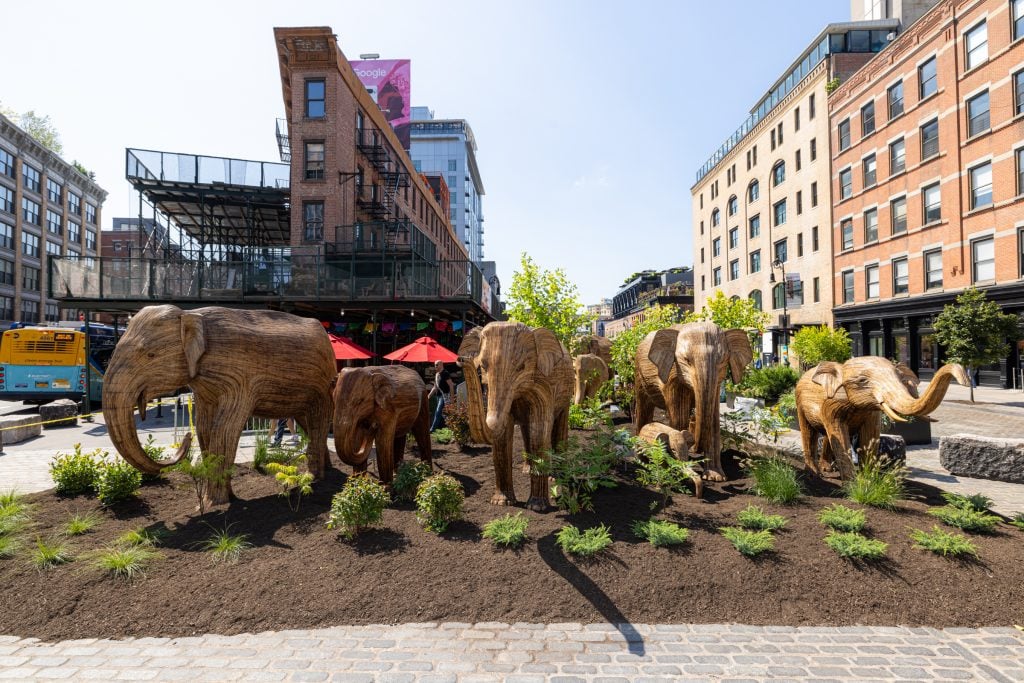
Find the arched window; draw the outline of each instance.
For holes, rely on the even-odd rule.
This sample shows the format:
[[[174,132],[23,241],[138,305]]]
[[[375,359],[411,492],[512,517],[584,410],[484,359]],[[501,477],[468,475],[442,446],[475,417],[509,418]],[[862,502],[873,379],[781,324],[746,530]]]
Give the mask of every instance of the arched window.
[[[738,198],[734,195],[729,198],[727,206],[728,210],[728,215],[732,216],[736,214],[738,210]]]
[[[717,227],[720,223],[720,211],[716,208],[711,215],[711,223],[712,227]]]
[[[785,305],[785,285],[782,283],[778,283],[773,288],[773,309],[782,309]]]
[[[759,311],[762,310],[762,294],[761,290],[757,289],[750,292],[748,296],[752,303],[755,309]]]
[[[748,187],[748,201],[752,202],[756,201],[759,197],[759,183],[757,180],[753,180]]]
[[[778,161],[772,170],[773,186],[777,186],[785,180],[785,161]]]

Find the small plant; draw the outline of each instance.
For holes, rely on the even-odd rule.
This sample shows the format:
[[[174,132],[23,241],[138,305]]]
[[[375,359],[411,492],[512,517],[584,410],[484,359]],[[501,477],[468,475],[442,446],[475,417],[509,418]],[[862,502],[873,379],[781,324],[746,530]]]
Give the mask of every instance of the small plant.
[[[21,547],[21,543],[19,539],[11,535],[0,535],[0,559],[8,559],[14,556]]]
[[[826,91],[829,95],[839,88],[841,82],[839,77],[835,77],[826,83]]]
[[[149,434],[146,441],[142,446],[146,456],[155,462],[161,462],[164,451],[164,447],[156,445],[153,435]],[[151,483],[160,480],[163,476],[162,472],[155,474],[142,473],[142,483]]]
[[[446,474],[439,474],[428,477],[418,487],[415,497],[417,509],[416,517],[426,529],[438,533],[445,531],[450,523],[461,518],[464,499],[464,492],[462,486],[455,478]]]
[[[402,464],[398,469],[392,482],[392,491],[396,500],[410,502],[414,500],[417,490],[421,483],[431,475],[433,471],[431,464],[421,461],[413,462],[409,461]]]
[[[96,528],[101,522],[102,518],[92,511],[83,515],[76,513],[72,517],[65,525],[64,530],[65,535],[70,536],[78,536],[89,532]]]
[[[297,512],[301,503],[302,496],[312,494],[313,475],[307,472],[299,474],[297,465],[286,465],[278,463],[268,463],[266,467],[268,473],[273,473],[281,490],[278,495],[286,498],[290,509]],[[302,456],[297,462],[304,462],[306,456]],[[292,507],[292,497],[295,493],[295,505]]]
[[[444,445],[452,443],[455,439],[455,435],[451,429],[445,427],[435,430],[432,434],[432,438],[436,443]]]
[[[206,513],[203,490],[206,485],[222,485],[229,480],[234,468],[224,468],[225,456],[209,453],[201,455],[194,460],[189,457],[183,458],[173,469],[188,477],[191,481],[192,488],[197,497],[201,515]]]
[[[662,496],[660,503],[652,503],[652,511],[663,507],[668,504],[672,492],[682,492],[687,481],[693,481],[695,488],[699,486],[699,476],[693,468],[695,461],[681,461],[669,454],[663,442],[659,440],[649,442],[643,439],[636,438],[633,443],[635,449],[645,457],[637,459],[637,480],[641,485],[655,488]]]
[[[758,457],[749,461],[748,466],[749,475],[754,479],[753,493],[775,504],[788,504],[796,502],[802,496],[802,487],[798,479],[797,470],[779,457]]]
[[[765,530],[770,532],[784,528],[787,522],[786,518],[781,515],[766,514],[762,508],[752,505],[747,505],[749,506],[737,514],[737,521],[742,528],[750,530]]]
[[[864,512],[860,510],[855,510],[837,503],[823,509],[819,514],[818,519],[824,525],[839,532],[860,532],[866,524],[866,518]]]
[[[892,510],[896,508],[897,502],[905,497],[905,488],[906,468],[892,463],[886,457],[878,455],[877,442],[873,442],[860,451],[860,462],[852,478],[844,484],[845,495],[851,500],[864,505]]]
[[[135,497],[142,484],[142,473],[127,462],[117,461],[107,461],[102,464],[96,484],[97,497],[102,505],[109,506]]]
[[[31,506],[24,501],[22,496],[11,490],[0,495],[0,538],[20,532],[26,527],[29,521],[29,513]]]
[[[36,537],[36,548],[32,550],[30,558],[32,563],[38,569],[47,569],[62,564],[70,562],[73,558],[68,548],[64,542],[56,538],[45,541],[39,536]]]
[[[748,557],[754,557],[764,552],[772,550],[774,546],[774,538],[768,530],[753,531],[740,528],[727,526],[719,529],[723,536],[732,543],[741,554]]]
[[[468,409],[464,401],[456,399],[446,402],[444,409],[445,421],[445,425],[452,432],[454,440],[458,445],[462,449],[471,442],[471,436]]]
[[[550,477],[554,480],[551,490],[553,500],[558,506],[572,514],[586,510],[593,511],[593,495],[602,488],[610,488],[617,485],[612,472],[622,455],[608,432],[601,432],[582,443],[577,437],[572,437],[558,448],[548,452],[547,457],[529,458],[534,472],[540,475]]]
[[[585,426],[585,418],[583,410],[581,406],[577,404],[570,404],[568,412],[568,425],[570,429],[577,430],[582,430]]]
[[[96,558],[93,562],[94,566],[111,574],[116,578],[127,580],[133,580],[144,572],[148,563],[159,555],[148,545],[117,545],[98,552]]]
[[[582,557],[592,557],[610,546],[612,542],[609,528],[603,524],[590,528],[582,532],[576,527],[572,525],[565,526],[556,534],[556,542],[565,552]]]
[[[596,398],[586,399],[582,404],[571,404],[569,408],[569,428],[578,430],[593,429],[602,425],[610,427],[612,423],[610,414],[602,409],[600,400]]]
[[[303,451],[296,447],[271,446],[265,435],[257,435],[256,440],[256,449],[254,453],[253,467],[261,474],[270,474],[268,467],[272,464],[289,466],[298,464],[305,457]]]
[[[1018,512],[1010,522],[1014,526],[1023,531],[1024,531],[1024,512]]]
[[[738,450],[743,450],[747,442],[766,444],[778,442],[779,435],[788,430],[788,419],[782,416],[777,406],[769,408],[756,408],[749,412],[737,411],[724,412],[721,416],[721,434],[723,447]]]
[[[214,532],[212,536],[199,544],[200,549],[211,553],[214,562],[229,563],[236,563],[244,551],[253,546],[247,540],[248,536],[244,534],[231,535],[230,530],[231,524],[222,529],[209,528]]]
[[[340,492],[333,497],[327,525],[328,529],[338,529],[342,536],[351,539],[363,530],[377,523],[382,519],[383,513],[389,502],[389,496],[385,487],[364,473],[348,479]]]
[[[136,546],[151,547],[155,547],[161,543],[165,534],[158,531],[141,528],[137,528],[124,533],[115,540],[115,545],[126,547]]]
[[[942,497],[949,506],[967,511],[972,511],[982,513],[988,512],[993,504],[993,500],[982,494],[974,494],[967,496],[951,492],[942,492]]]
[[[973,533],[990,533],[1000,521],[1000,517],[971,509],[965,509],[951,505],[941,507],[928,510],[928,514],[936,517],[946,524]]]
[[[839,532],[832,529],[823,541],[841,557],[850,559],[877,560],[885,557],[887,544],[879,540],[867,538],[858,533],[852,532]]]
[[[948,532],[934,525],[931,532],[914,529],[911,535],[915,548],[927,550],[945,557],[977,557],[977,551],[975,546],[971,541],[961,534]]]
[[[527,539],[528,518],[523,517],[522,512],[515,515],[507,514],[500,518],[490,521],[483,527],[482,537],[491,540],[496,546],[511,547],[520,547]]]
[[[633,523],[632,530],[637,537],[647,540],[650,544],[656,547],[664,547],[684,544],[688,538],[689,530],[669,521],[649,519],[651,520],[638,520]]]
[[[84,453],[80,444],[75,444],[73,454],[58,454],[50,464],[49,468],[51,477],[55,485],[56,494],[64,496],[74,496],[84,494],[90,494],[94,492],[101,468],[101,463],[97,451],[90,453]]]

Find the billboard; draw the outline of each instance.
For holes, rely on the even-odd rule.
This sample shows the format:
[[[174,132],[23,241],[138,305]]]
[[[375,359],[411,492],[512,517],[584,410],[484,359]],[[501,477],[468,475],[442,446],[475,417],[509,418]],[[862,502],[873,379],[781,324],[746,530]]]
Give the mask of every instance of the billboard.
[[[411,94],[410,80],[411,68],[410,59],[396,60],[376,59],[372,60],[358,60],[350,62],[355,73],[392,126],[398,136],[403,147],[407,152],[410,148]]]
[[[785,278],[785,290],[786,308],[791,309],[800,308],[803,302],[803,294],[802,283],[799,273],[786,273]]]

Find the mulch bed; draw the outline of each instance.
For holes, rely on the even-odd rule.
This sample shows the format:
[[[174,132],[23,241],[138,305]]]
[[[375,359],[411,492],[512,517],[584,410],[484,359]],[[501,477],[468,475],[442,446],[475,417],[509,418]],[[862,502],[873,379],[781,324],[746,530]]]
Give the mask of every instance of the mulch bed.
[[[912,498],[897,512],[868,509],[869,535],[890,543],[887,561],[870,565],[842,560],[821,542],[826,533],[816,520],[818,510],[837,500],[835,483],[807,481],[811,494],[794,507],[771,506],[744,492],[749,482],[742,478],[706,487],[704,502],[679,494],[660,516],[689,527],[691,540],[679,550],[657,549],[631,535],[630,523],[645,517],[656,495],[624,477],[621,486],[598,493],[595,513],[529,512],[531,541],[519,551],[498,551],[480,536],[482,525],[510,510],[489,505],[494,477],[489,448],[477,447],[463,454],[454,446],[439,446],[437,465],[460,480],[466,491],[465,519],[440,536],[421,529],[410,506],[388,509],[382,526],[349,543],[325,528],[330,499],[346,478],[336,469],[294,513],[277,494],[274,481],[242,465],[233,482],[238,499],[229,506],[199,517],[194,496],[174,474],[167,482],[144,486],[139,501],[101,512],[104,521],[96,531],[69,541],[76,554],[100,548],[128,529],[146,525],[170,531],[160,556],[143,577],[130,582],[109,578],[84,559],[46,571],[36,571],[23,554],[0,562],[0,633],[54,640],[68,638],[221,634],[348,624],[438,621],[701,623],[800,625],[854,625],[1001,626],[1024,622],[1024,534],[1005,524],[992,536],[972,536],[981,558],[973,563],[948,560],[911,547],[910,528],[929,529],[938,521],[924,513],[928,505],[940,504],[936,490],[912,483]],[[787,527],[776,534],[776,551],[753,561],[742,556],[716,531],[752,502],[789,518]],[[603,522],[611,527],[615,543],[603,557],[588,562],[567,557],[554,542],[555,533],[568,522],[583,529]],[[36,506],[34,530],[45,536],[59,528],[73,513],[100,509],[93,498],[61,499],[46,491],[26,497]],[[252,546],[235,565],[215,564],[196,544],[229,523],[232,533],[247,533]],[[524,500],[529,491],[528,477],[516,470],[516,492]]]

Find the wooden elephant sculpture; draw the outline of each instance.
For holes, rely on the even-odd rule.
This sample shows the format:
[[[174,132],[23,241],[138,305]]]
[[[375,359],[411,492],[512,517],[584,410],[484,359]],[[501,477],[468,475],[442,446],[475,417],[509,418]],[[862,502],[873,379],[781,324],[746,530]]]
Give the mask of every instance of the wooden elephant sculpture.
[[[905,415],[924,420],[939,406],[953,378],[963,385],[969,385],[969,376],[960,364],[947,364],[937,371],[924,395],[918,396],[918,379],[909,368],[881,357],[863,356],[841,363],[823,362],[803,374],[796,386],[796,407],[805,463],[810,470],[819,475],[834,461],[843,480],[849,480],[854,474],[851,434],[857,435],[858,446],[863,448],[879,438],[882,413],[897,421],[907,422]],[[824,441],[819,460],[815,459],[822,436]]]
[[[753,354],[747,333],[741,329],[724,330],[710,321],[676,325],[650,333],[639,345],[636,355],[636,403],[635,426],[637,434],[646,425],[652,422],[655,408],[666,410],[669,426],[678,431],[691,431],[695,440],[694,452],[705,459],[705,478],[715,481],[724,481],[725,477],[721,464],[721,447],[719,401],[721,385],[729,372],[734,382],[739,382]]]
[[[104,417],[113,445],[126,461],[145,473],[154,474],[186,457],[192,439],[188,435],[171,462],[156,462],[148,457],[139,442],[132,411],[137,405],[144,420],[146,401],[169,394],[186,385],[195,395],[195,427],[202,453],[223,456],[223,467],[229,472],[234,461],[241,433],[249,417],[295,418],[309,437],[307,460],[310,473],[321,479],[330,461],[327,443],[332,411],[331,386],[335,376],[335,361],[328,335],[316,320],[271,310],[242,310],[214,307],[185,311],[172,305],[148,306],[135,315],[117,344],[104,377]],[[231,496],[230,478],[224,476],[222,481],[205,483],[201,492],[205,504],[226,504]]]
[[[660,423],[654,422],[646,425],[641,429],[637,436],[641,439],[650,443],[657,441],[662,443],[668,454],[682,461],[690,460],[690,450],[694,443],[694,439],[690,431],[680,431]],[[693,474],[691,478],[695,488],[695,497],[701,500],[703,493],[703,482],[698,474]]]
[[[596,355],[604,361],[609,369],[612,367],[612,353],[611,355],[612,342],[609,338],[595,335],[586,335],[580,339],[576,345],[576,351],[577,355],[590,354]]]
[[[403,456],[407,435],[412,432],[417,443],[420,460],[432,464],[431,442],[429,433],[430,419],[426,385],[417,372],[405,366],[380,366],[341,369],[334,391],[334,434],[336,451],[340,460],[358,472],[365,471],[371,446],[376,441],[378,475],[383,483],[390,483]]]
[[[573,371],[571,358],[553,333],[543,328],[533,329],[521,323],[509,322],[492,322],[484,327],[475,328],[465,335],[459,353],[466,381],[471,434],[476,442],[491,444],[497,489],[490,501],[496,505],[513,505],[516,501],[512,479],[514,426],[519,424],[526,453],[537,459],[566,440],[568,433],[568,411],[573,389]],[[549,505],[549,477],[531,472],[531,491],[527,505],[531,510],[544,511]],[[481,384],[486,385],[486,398]]]
[[[609,378],[609,367],[599,356],[592,354],[584,354],[574,357],[573,365],[575,380],[574,403],[579,404],[596,396],[600,388]]]

